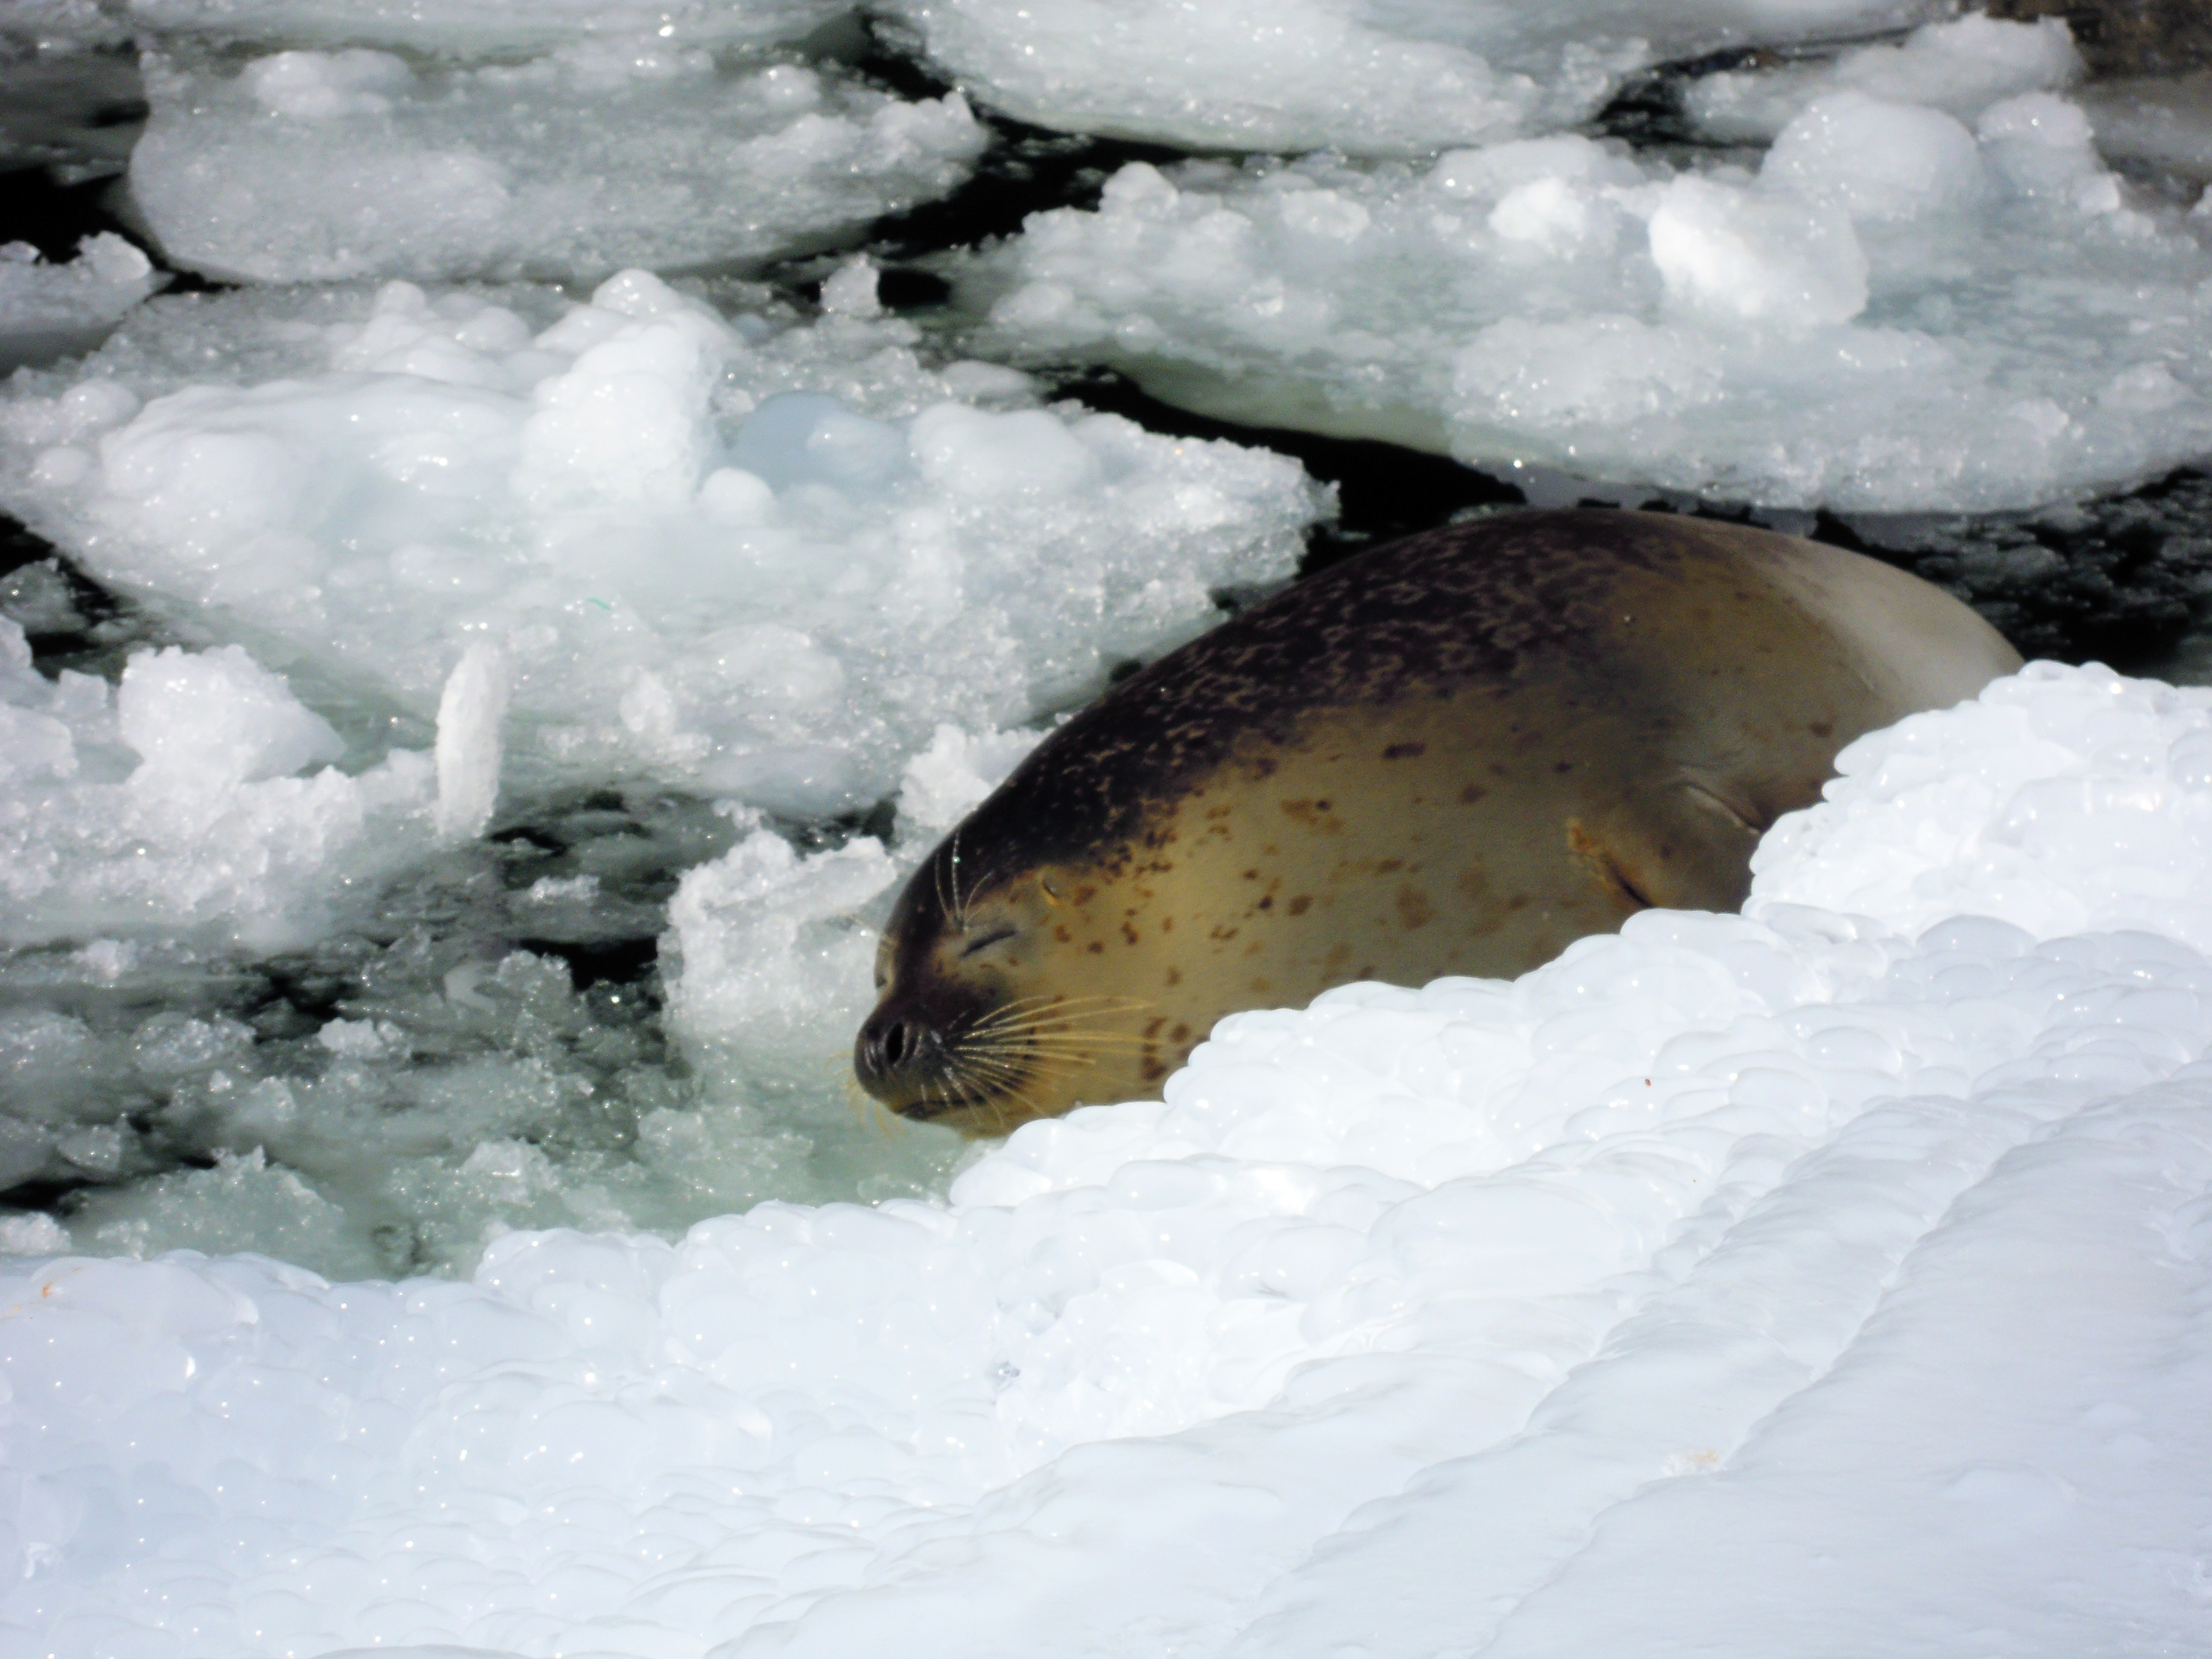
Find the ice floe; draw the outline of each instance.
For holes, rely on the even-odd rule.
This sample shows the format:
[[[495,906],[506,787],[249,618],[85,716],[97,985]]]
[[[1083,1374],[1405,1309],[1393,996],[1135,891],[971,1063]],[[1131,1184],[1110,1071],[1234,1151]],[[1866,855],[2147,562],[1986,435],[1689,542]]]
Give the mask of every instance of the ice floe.
[[[1152,0],[1133,4],[1093,0],[890,0],[932,58],[988,104],[1042,125],[1218,150],[1291,151],[1329,147],[1359,155],[1404,155],[1554,130],[1591,117],[1628,74],[1655,62],[1734,45],[1838,38],[1923,21],[1938,9],[1917,0],[1731,1],[1728,4],[1638,4],[1631,0],[1585,0],[1555,7],[1480,8],[1424,0],[1367,6],[1347,0],[1237,0],[1196,6]]]
[[[884,795],[939,722],[1008,728],[1091,694],[1116,662],[1181,642],[1218,616],[1212,592],[1286,577],[1326,498],[1294,463],[1262,451],[1164,438],[1068,404],[1043,409],[1024,376],[984,363],[925,364],[912,325],[881,314],[864,263],[829,285],[823,319],[721,313],[641,271],[611,278],[584,305],[539,290],[431,294],[413,286],[192,297],[141,308],[125,333],[78,368],[15,381],[0,405],[0,499],[86,566],[164,613],[225,629],[271,661],[305,656],[375,709],[428,719],[463,652],[477,641],[501,647],[513,688],[506,750],[513,785],[650,777],[796,814],[829,814]]]
[[[287,51],[237,64],[174,52],[148,57],[144,76],[152,118],[130,161],[136,209],[173,262],[226,279],[289,283],[362,277],[597,279],[632,264],[663,270],[744,266],[834,244],[880,216],[945,193],[966,177],[987,137],[958,94],[908,102],[861,83],[832,64],[720,63],[710,51],[652,37],[576,42],[523,63],[414,64],[387,50]]]
[[[1595,485],[1665,489],[1774,507],[1896,512],[2021,507],[2139,481],[2203,455],[2212,444],[2210,220],[2108,170],[2080,106],[2050,91],[2021,92],[1983,108],[1972,128],[1943,109],[1842,85],[1812,100],[1784,125],[1755,171],[1717,161],[1687,167],[1575,135],[1452,151],[1431,162],[1361,164],[1334,157],[1124,167],[1096,209],[1034,215],[1018,238],[965,262],[962,279],[987,351],[1114,364],[1169,400],[1231,418],[1412,442],[1574,499]]]

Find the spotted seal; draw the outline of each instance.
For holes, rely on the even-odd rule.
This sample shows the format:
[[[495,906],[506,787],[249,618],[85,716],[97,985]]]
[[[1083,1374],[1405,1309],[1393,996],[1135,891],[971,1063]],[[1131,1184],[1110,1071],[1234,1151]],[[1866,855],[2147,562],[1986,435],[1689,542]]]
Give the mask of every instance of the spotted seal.
[[[988,1134],[1075,1105],[1150,1096],[1222,1015],[1254,1006],[1300,1005],[1330,985],[1376,977],[1414,985],[1443,975],[1515,975],[1648,906],[1731,910],[1747,894],[1750,853],[1778,815],[1815,802],[1843,745],[1912,712],[1966,699],[2020,659],[1990,626],[1942,590],[1868,557],[1788,536],[1666,514],[1535,511],[1432,531],[1370,551],[1292,586],[1127,679],[1054,732],[931,854],[897,900],[878,951],[879,1001],[855,1042],[855,1071],[867,1091],[904,1115]]]

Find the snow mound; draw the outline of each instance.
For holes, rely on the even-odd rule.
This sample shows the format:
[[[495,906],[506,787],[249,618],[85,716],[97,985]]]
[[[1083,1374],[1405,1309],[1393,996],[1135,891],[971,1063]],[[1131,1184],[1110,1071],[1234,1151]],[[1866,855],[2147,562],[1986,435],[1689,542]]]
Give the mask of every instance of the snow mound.
[[[1853,746],[1837,795],[1765,859],[1756,917],[1652,912],[1517,981],[1345,987],[1311,1006],[1225,1020],[1158,1103],[1090,1109],[1025,1127],[961,1176],[947,1204],[765,1205],[666,1242],[549,1231],[499,1239],[471,1283],[335,1285],[263,1258],[24,1261],[0,1283],[7,1468],[22,1487],[0,1611],[31,1645],[232,1656],[452,1644],[489,1655],[710,1656],[1092,1654],[1122,1645],[1255,1654],[1601,1651],[1692,1628],[1705,1652],[1952,1651],[1959,1629],[1998,1632],[2008,1646],[2076,1651],[2124,1627],[2212,1639],[2204,1603],[2162,1552],[2203,1518],[2212,1445],[2202,1426],[2207,1194],[2212,1194],[2212,962],[2136,904],[2052,850],[2039,879],[2077,908],[2016,901],[2009,867],[1957,859],[1962,832],[1995,842],[2051,783],[2122,772],[2143,787],[2059,819],[2051,834],[2108,865],[2157,840],[2161,876],[2203,891],[2212,872],[2192,824],[2212,696],[2040,668]],[[1925,896],[1857,919],[1786,897],[1838,857],[1898,893],[1940,872],[1965,915],[1918,933]],[[1910,793],[1936,754],[1964,793]]]
[[[462,651],[480,641],[500,647],[512,686],[505,760],[510,788],[644,776],[803,816],[825,816],[882,797],[939,724],[1011,727],[1092,694],[1116,661],[1177,645],[1218,618],[1212,590],[1286,577],[1327,498],[1291,460],[1229,444],[1173,441],[1068,404],[1042,410],[1024,376],[981,363],[924,364],[912,325],[881,316],[864,262],[831,283],[823,319],[723,314],[641,271],[613,277],[580,306],[535,289],[431,295],[413,286],[157,301],[78,370],[15,380],[0,398],[0,501],[101,578],[234,638],[280,641],[377,714],[428,719]]]
[[[1771,44],[1866,33],[1922,21],[1936,9],[1918,0],[1816,0],[1808,5],[1763,0],[1654,5],[1624,0],[1583,0],[1553,7],[1473,7],[1425,0],[1371,6],[1343,0],[1217,0],[1206,5],[1097,0],[890,0],[933,58],[990,105],[1045,127],[1217,149],[1285,152],[1328,147],[1358,155],[1407,155],[1556,129],[1590,118],[1626,75],[1653,62],[1747,42]]]
[[[285,51],[237,66],[155,54],[144,64],[151,122],[131,158],[131,191],[141,214],[172,261],[227,279],[287,283],[393,276],[428,281],[470,277],[599,278],[629,264],[662,270],[740,265],[830,245],[878,216],[944,194],[965,179],[988,135],[958,95],[908,103],[865,86],[842,70],[788,64],[720,68],[713,53],[649,35],[641,40],[590,40],[520,64],[411,65],[385,50]]]
[[[1229,418],[1395,441],[1442,451],[1571,501],[1598,485],[1666,489],[1784,508],[1978,511],[2033,505],[2153,477],[2212,449],[2210,219],[2124,185],[2099,159],[2080,108],[2049,92],[2027,92],[1987,107],[1972,131],[1942,109],[1842,88],[1814,100],[1782,131],[1757,173],[1713,162],[1686,172],[1576,136],[1453,151],[1430,163],[1358,165],[1331,158],[1124,167],[1095,211],[1055,210],[964,266],[964,300],[987,319],[983,348],[1031,361],[1079,359],[1120,366],[1162,398]]]
[[[1880,917],[1887,927],[1911,934],[1961,913],[1992,915],[2041,938],[2125,927],[2161,933],[2212,953],[2212,895],[2201,878],[2212,857],[2212,693],[2123,678],[2096,665],[2077,669],[2042,662],[1989,688],[1975,703],[1938,714],[1915,715],[1844,750],[1823,804],[1780,821],[1755,853],[1750,915],[1789,903]]]

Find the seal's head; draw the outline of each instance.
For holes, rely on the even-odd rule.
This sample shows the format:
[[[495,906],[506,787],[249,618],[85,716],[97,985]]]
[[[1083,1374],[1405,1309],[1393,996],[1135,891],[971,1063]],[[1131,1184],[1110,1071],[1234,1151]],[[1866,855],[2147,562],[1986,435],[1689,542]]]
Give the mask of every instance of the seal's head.
[[[1139,1092],[1165,1068],[1145,1074],[1145,1000],[1130,996],[1099,953],[1082,950],[1069,925],[1086,913],[1100,886],[1097,872],[1060,861],[978,869],[961,854],[963,836],[956,833],[910,880],[886,925],[877,957],[878,1006],[858,1035],[854,1052],[855,1072],[866,1090],[900,1115],[975,1134],[1000,1135],[1031,1118],[1062,1112],[1074,1099],[1111,1100]]]

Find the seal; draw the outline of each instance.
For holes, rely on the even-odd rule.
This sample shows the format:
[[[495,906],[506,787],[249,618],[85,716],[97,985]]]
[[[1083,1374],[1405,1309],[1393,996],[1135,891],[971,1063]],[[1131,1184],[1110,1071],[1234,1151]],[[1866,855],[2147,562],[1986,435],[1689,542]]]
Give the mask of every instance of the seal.
[[[878,1004],[857,1036],[854,1064],[863,1087],[900,1114],[987,1134],[1088,1103],[1150,1097],[1219,1018],[1243,1008],[1297,1005],[1340,982],[1518,975],[1648,906],[1733,910],[1747,893],[1751,851],[1778,815],[1814,803],[1844,744],[1915,711],[1958,702],[2021,662],[2000,635],[1958,599],[1874,559],[1791,537],[1662,514],[1593,510],[1526,513],[1423,533],[1344,562],[1270,599],[1127,678],[1055,732],[930,855],[897,899],[878,952]]]

